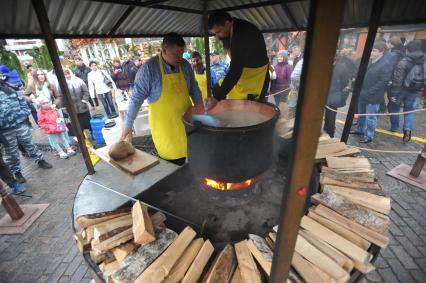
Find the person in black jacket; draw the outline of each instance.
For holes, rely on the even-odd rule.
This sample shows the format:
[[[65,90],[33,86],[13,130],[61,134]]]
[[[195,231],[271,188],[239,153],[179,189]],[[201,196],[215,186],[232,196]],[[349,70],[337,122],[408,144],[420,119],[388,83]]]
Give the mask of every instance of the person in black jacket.
[[[208,25],[209,29],[221,40],[231,59],[229,70],[221,83],[216,84],[212,92],[214,97],[210,97],[207,108],[210,109],[214,107],[218,100],[226,99],[247,99],[264,100],[269,84],[269,62],[267,54],[265,42],[262,34],[256,26],[244,20],[233,18],[227,13],[223,11],[214,11],[209,15]]]
[[[354,77],[356,69],[355,63],[352,61],[353,50],[349,49],[342,49],[336,56],[336,61],[333,72],[327,100],[327,106],[335,110],[346,105],[346,101],[349,94],[349,86],[351,81]],[[324,131],[332,137],[334,137],[335,129],[336,116],[337,112],[327,109],[325,111]]]
[[[87,87],[88,87],[88,73],[92,71],[91,70],[88,66],[85,65],[83,61],[80,57],[76,57],[75,60],[76,67],[74,71],[75,76],[83,80]],[[99,102],[97,98],[94,98],[94,102],[91,98],[89,98],[89,102],[92,107],[97,106],[99,106]]]
[[[404,48],[401,40],[398,36],[393,36],[388,40],[386,44],[388,49],[385,53],[384,57],[389,63],[392,70],[393,71],[398,63],[403,58],[404,54]],[[392,79],[392,77],[386,90],[388,99],[387,109],[389,113],[394,112],[398,109],[399,105],[393,102],[390,98]],[[386,107],[383,102],[383,107],[381,104],[381,112],[385,112]],[[396,131],[396,130],[391,128],[391,131]]]
[[[426,72],[424,69],[425,55],[421,49],[421,41],[417,40],[413,40],[407,44],[407,55],[397,64],[392,76],[392,83],[389,97],[390,101],[396,106],[388,112],[399,113],[401,105],[404,105],[403,110],[405,112],[414,110],[420,93],[423,91],[425,82],[419,87],[407,86],[407,76],[412,68],[416,65],[420,65],[424,72]],[[415,114],[410,112],[409,114],[404,114],[404,122],[403,129],[404,133],[403,138],[403,142],[408,142],[411,138],[411,132],[413,125]],[[398,131],[399,127],[399,115],[392,115],[390,118],[392,131]]]
[[[360,140],[360,143],[368,143],[373,140],[375,131],[377,124],[377,116],[373,114],[379,113],[380,105],[384,99],[384,95],[386,87],[390,79],[391,73],[391,69],[389,63],[383,56],[387,45],[381,41],[376,41],[373,46],[371,57],[364,80],[360,95],[358,107],[358,114],[372,114],[374,115],[363,116],[359,116],[357,131],[351,133],[356,134],[363,135],[363,139]]]

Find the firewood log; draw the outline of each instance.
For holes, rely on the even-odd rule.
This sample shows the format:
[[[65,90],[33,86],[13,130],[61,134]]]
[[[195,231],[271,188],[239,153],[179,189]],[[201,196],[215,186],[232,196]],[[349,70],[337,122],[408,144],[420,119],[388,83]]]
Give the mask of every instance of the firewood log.
[[[197,283],[206,265],[214,251],[214,247],[213,246],[209,240],[206,240],[195,258],[182,280],[182,283]]]
[[[211,266],[206,277],[203,279],[203,283],[217,283],[228,282],[231,280],[235,270],[237,266],[237,260],[234,248],[232,245],[228,244],[219,254]]]
[[[249,249],[253,256],[260,265],[267,275],[270,276],[272,262],[273,254],[271,250],[267,245],[264,239],[259,236],[253,234],[249,234],[249,239],[247,242],[248,249]]]
[[[128,214],[130,214],[130,209],[122,209],[118,210],[112,211],[97,213],[92,214],[77,216],[76,220],[80,227],[82,229],[87,227],[93,225],[103,222],[107,220],[121,216]]]
[[[260,273],[258,269],[250,251],[247,246],[247,241],[245,240],[235,244],[235,251],[237,259],[242,283],[261,283],[261,278]]]
[[[132,210],[132,217],[133,223],[132,227],[134,239],[134,242],[138,244],[146,244],[151,242],[155,240],[155,233],[153,225],[146,206],[139,201],[134,203]]]

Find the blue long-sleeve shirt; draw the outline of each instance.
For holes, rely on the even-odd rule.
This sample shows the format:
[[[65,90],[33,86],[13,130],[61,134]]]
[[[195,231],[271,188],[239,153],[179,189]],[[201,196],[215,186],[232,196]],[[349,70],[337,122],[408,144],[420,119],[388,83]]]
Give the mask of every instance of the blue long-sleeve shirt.
[[[133,92],[130,100],[125,119],[125,128],[132,128],[133,123],[141,106],[145,99],[147,99],[149,104],[153,103],[159,99],[162,89],[162,84],[161,73],[158,56],[155,56],[146,62],[138,71],[135,78],[134,85],[132,90]],[[194,73],[190,64],[185,60],[183,60],[179,63],[182,68],[189,92],[193,102],[197,105],[202,103],[202,97],[201,92],[195,79]],[[173,68],[163,60],[164,71],[166,74],[177,73],[180,68],[176,67]]]

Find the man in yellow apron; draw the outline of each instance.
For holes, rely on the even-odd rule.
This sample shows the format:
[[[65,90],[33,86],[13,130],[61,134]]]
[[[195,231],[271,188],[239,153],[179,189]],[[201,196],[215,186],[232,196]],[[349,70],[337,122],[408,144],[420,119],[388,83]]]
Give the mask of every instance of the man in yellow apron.
[[[148,99],[149,107],[149,124],[154,144],[158,153],[161,158],[172,162],[179,165],[184,165],[187,154],[187,140],[184,125],[182,121],[182,114],[193,104],[202,104],[201,93],[194,76],[191,66],[186,60],[182,60],[182,56],[184,51],[185,43],[182,37],[175,33],[169,33],[163,38],[161,54],[150,59],[140,68],[136,75],[134,83],[133,92],[129,104],[122,133],[121,140],[124,140],[128,136],[132,137],[132,126],[140,107],[145,99]]]
[[[209,99],[208,108],[210,109],[214,107],[218,100],[226,99],[243,99],[264,100],[269,83],[269,74],[268,70],[269,62],[267,55],[265,42],[262,34],[258,28],[249,22],[239,19],[233,18],[227,13],[223,11],[215,11],[210,14],[208,22],[209,29],[213,33],[220,39],[231,58],[230,67],[228,72],[221,83],[216,85],[213,89],[213,98]]]
[[[202,60],[201,54],[197,51],[193,51],[191,54],[191,61],[193,69],[194,69],[195,77],[202,94],[203,100],[207,99],[210,94],[207,93],[207,83],[206,70]],[[212,90],[214,86],[217,82],[217,77],[215,72],[213,68],[210,68],[210,82],[211,88]]]

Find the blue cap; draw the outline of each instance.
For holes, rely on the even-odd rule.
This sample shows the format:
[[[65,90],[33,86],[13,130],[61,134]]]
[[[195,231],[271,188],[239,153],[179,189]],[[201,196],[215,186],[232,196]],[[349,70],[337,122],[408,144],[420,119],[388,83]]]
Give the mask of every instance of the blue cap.
[[[191,54],[187,51],[183,53],[183,58],[187,60],[189,60],[191,58]]]

